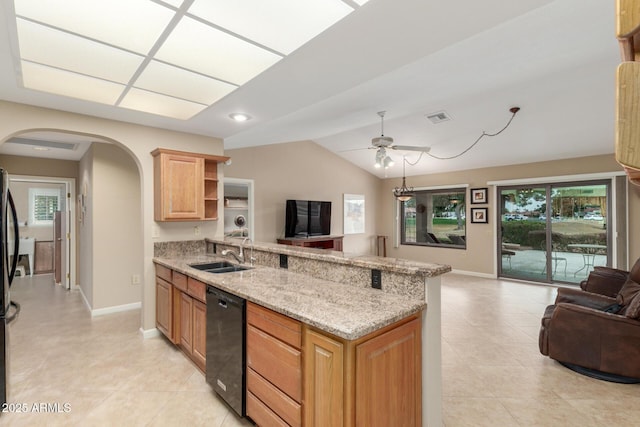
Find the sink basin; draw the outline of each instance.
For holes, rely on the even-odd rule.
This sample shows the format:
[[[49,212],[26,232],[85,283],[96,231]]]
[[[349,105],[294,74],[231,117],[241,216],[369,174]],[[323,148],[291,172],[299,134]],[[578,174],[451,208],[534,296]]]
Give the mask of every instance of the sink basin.
[[[249,267],[231,263],[227,261],[219,261],[221,262],[216,262],[201,264],[191,264],[190,267],[203,271],[216,274],[241,271],[252,269]]]
[[[206,271],[207,270],[220,268],[231,267],[235,265],[231,263],[226,261],[219,261],[221,262],[216,262],[200,264],[191,264],[190,267],[200,270]]]

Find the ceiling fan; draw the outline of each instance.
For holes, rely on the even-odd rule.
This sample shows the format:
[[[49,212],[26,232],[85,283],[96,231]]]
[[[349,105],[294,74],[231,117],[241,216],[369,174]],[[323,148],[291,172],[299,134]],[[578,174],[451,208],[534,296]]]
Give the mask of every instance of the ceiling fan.
[[[381,119],[381,136],[372,138],[371,142],[372,146],[371,148],[377,149],[376,154],[376,160],[375,167],[378,168],[383,167],[386,169],[394,165],[393,160],[388,156],[386,150],[386,149],[408,151],[416,151],[426,153],[430,151],[430,147],[426,146],[417,146],[395,145],[392,137],[386,136],[384,134],[384,116],[387,111],[381,111],[377,113]]]

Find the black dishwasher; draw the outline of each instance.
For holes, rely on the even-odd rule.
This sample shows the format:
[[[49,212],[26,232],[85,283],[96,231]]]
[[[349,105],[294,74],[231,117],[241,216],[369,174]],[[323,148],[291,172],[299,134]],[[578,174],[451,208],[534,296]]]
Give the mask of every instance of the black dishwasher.
[[[221,397],[241,416],[245,416],[245,300],[241,298],[208,285],[207,292],[206,361],[206,380]]]

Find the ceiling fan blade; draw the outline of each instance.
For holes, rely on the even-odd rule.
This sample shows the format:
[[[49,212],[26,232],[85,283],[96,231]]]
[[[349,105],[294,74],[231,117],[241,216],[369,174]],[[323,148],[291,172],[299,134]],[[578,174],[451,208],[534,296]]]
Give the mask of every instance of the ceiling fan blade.
[[[393,145],[395,146],[388,147],[395,150],[412,151],[425,152],[425,153],[429,152],[431,147],[425,146],[421,147],[415,146]]]
[[[363,147],[359,148],[347,149],[341,150],[336,151],[338,152],[349,152],[356,151],[373,149],[377,149],[377,147]]]

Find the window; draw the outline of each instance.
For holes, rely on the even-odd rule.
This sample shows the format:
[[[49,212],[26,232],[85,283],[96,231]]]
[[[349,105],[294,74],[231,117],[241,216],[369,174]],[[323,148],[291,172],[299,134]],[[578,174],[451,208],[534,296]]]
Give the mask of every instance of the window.
[[[32,225],[52,225],[53,223],[55,211],[59,210],[60,192],[58,189],[35,188],[29,188],[29,201],[30,223]]]
[[[465,204],[466,188],[454,188],[450,189],[427,190],[415,191],[415,197],[406,202],[401,202],[401,243],[407,245],[441,246],[462,248],[466,248],[466,225]]]

